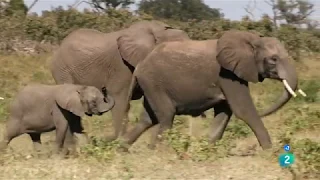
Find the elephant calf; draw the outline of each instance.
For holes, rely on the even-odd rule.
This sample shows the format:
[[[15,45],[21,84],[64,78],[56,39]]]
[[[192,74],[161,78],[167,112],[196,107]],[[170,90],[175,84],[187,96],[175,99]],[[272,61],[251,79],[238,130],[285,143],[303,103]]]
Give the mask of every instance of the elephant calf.
[[[89,116],[96,115],[101,115],[113,108],[115,102],[113,98],[107,94],[105,87],[100,92],[96,87],[90,86],[85,86],[69,84],[55,85],[49,85],[35,84],[24,87],[18,94],[13,102],[11,103],[9,120],[7,122],[7,131],[4,136],[4,140],[0,144],[0,149],[6,148],[10,141],[14,138],[25,133],[29,134],[33,142],[35,151],[36,149],[37,151],[41,143],[40,137],[41,133],[56,130],[56,151],[59,152],[66,142],[74,144],[73,133],[78,131],[82,132],[81,119],[85,114]]]

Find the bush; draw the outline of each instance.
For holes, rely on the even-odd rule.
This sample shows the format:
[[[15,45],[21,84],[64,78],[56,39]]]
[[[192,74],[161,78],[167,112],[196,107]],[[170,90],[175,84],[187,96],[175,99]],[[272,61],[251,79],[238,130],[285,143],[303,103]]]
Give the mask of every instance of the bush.
[[[50,11],[44,11],[42,16],[40,16],[33,14],[26,17],[17,16],[1,17],[0,21],[2,25],[0,29],[0,41],[8,43],[9,39],[23,39],[27,38],[31,40],[40,41],[45,41],[57,44],[72,31],[78,28],[91,28],[99,30],[103,32],[109,32],[118,30],[128,26],[132,23],[140,20],[147,19],[149,20],[153,18],[146,14],[141,14],[135,15],[126,10],[113,10],[104,14],[88,11],[80,12],[70,7],[66,9],[58,7]],[[173,26],[181,29],[187,32],[192,39],[198,40],[219,38],[222,33],[227,30],[234,29],[253,31],[265,36],[272,36],[277,37],[282,40],[289,51],[291,56],[296,60],[299,60],[301,52],[320,52],[320,44],[319,33],[314,30],[301,30],[288,25],[282,26],[276,31],[273,27],[273,23],[267,16],[258,21],[253,21],[246,17],[245,17],[240,21],[232,21],[227,19],[195,21],[191,20],[187,22],[178,22],[173,20],[167,19],[162,20]]]

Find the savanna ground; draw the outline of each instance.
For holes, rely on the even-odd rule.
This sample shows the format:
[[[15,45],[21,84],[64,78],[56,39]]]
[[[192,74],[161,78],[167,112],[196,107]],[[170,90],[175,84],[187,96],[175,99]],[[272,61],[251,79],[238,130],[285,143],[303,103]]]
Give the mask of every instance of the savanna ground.
[[[233,117],[222,140],[214,145],[209,145],[206,140],[207,127],[212,117],[212,112],[208,110],[206,119],[194,118],[187,116],[177,116],[175,122],[174,129],[168,133],[166,145],[162,145],[156,150],[149,150],[146,146],[150,138],[149,134],[152,129],[147,132],[133,145],[128,154],[120,154],[116,151],[117,143],[106,143],[98,139],[111,131],[111,112],[99,117],[86,117],[83,121],[86,130],[94,140],[91,144],[79,148],[79,156],[65,159],[44,156],[38,157],[32,156],[32,142],[28,135],[19,136],[11,142],[8,149],[0,155],[0,179],[12,180],[17,179],[133,179],[205,179],[224,180],[228,179],[243,180],[250,180],[261,179],[270,180],[277,179],[281,180],[298,179],[320,179],[320,173],[320,79],[320,55],[314,55],[296,63],[300,78],[299,86],[309,95],[304,99],[301,95],[291,101],[283,108],[276,113],[265,118],[263,120],[272,137],[273,149],[266,151],[262,151],[255,137],[249,128],[240,120]],[[5,100],[0,100],[1,140],[5,128],[4,124],[8,115],[8,105],[19,89],[30,82],[53,84],[53,80],[47,68],[48,55],[30,56],[20,55],[0,55],[0,95]],[[265,108],[277,99],[283,88],[281,83],[267,80],[263,83],[251,85],[253,97],[258,109]],[[290,168],[281,168],[278,164],[278,155],[284,152],[282,146],[289,143],[296,158],[295,164]],[[141,101],[132,101],[130,113],[131,124],[133,125],[138,117],[141,109]],[[55,132],[43,134],[42,139],[44,149],[50,149],[55,139]],[[189,137],[189,121],[193,122],[191,139]]]

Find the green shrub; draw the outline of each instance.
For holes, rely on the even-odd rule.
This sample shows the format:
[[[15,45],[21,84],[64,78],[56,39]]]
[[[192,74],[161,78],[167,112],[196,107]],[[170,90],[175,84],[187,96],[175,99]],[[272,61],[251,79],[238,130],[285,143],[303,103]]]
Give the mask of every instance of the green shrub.
[[[320,102],[320,96],[319,92],[320,88],[320,81],[317,79],[313,79],[309,80],[300,80],[300,82],[299,86],[307,95],[308,96],[304,97],[300,95],[293,99],[296,102],[304,102],[311,103]]]
[[[37,41],[41,41],[44,40],[53,43],[58,43],[72,31],[79,28],[91,28],[99,30],[103,32],[109,32],[118,30],[128,26],[132,23],[144,19],[150,20],[153,18],[146,14],[134,14],[126,10],[111,10],[104,14],[90,11],[88,10],[81,12],[69,7],[70,8],[65,9],[60,6],[49,11],[44,11],[42,16],[32,14],[22,18],[21,16],[0,17],[0,21],[2,25],[0,28],[0,33],[1,41],[6,41],[11,38],[22,39],[26,38]],[[240,21],[233,21],[226,19],[197,21],[193,20],[185,22],[179,22],[174,20],[166,19],[161,20],[173,26],[181,29],[187,32],[192,39],[201,40],[219,38],[224,31],[232,29],[236,29],[256,32],[265,36],[272,36],[277,37],[284,42],[290,54],[295,60],[299,60],[301,55],[301,51],[314,52],[319,52],[320,46],[319,32],[314,30],[302,30],[288,25],[284,25],[275,30],[273,27],[273,22],[265,15],[260,21],[253,21],[246,17],[245,17]]]
[[[86,156],[90,156],[95,158],[101,161],[107,161],[112,159],[115,155],[117,150],[120,146],[119,147],[119,142],[117,141],[108,142],[100,138],[94,136],[92,137],[91,138],[91,143],[86,145],[81,149],[81,153],[85,155]]]

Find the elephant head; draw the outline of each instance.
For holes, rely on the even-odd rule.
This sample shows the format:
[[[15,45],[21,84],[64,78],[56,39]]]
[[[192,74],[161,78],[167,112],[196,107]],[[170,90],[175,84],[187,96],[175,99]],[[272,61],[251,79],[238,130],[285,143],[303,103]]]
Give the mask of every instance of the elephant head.
[[[235,30],[231,30],[224,33],[217,43],[217,59],[222,67],[234,73],[238,77],[248,82],[262,82],[265,78],[269,78],[281,81],[284,83],[285,90],[281,98],[272,106],[264,112],[263,112],[261,116],[265,116],[270,114],[281,108],[285,103],[289,101],[292,96],[296,96],[294,92],[297,88],[298,81],[297,74],[294,66],[288,62],[289,56],[283,44],[278,39],[271,37],[261,37],[253,33]]]
[[[70,87],[65,87],[60,91],[56,95],[56,101],[58,105],[62,108],[67,110],[80,117],[84,116],[84,114],[91,116],[94,114],[97,115],[101,115],[106,112],[112,109],[115,104],[114,98],[107,94],[106,88],[102,88],[102,92],[95,87],[91,86],[81,86],[71,87],[72,85],[68,86]]]
[[[148,55],[154,48],[158,44],[162,42],[171,41],[176,41],[189,40],[187,33],[181,30],[175,29],[166,24],[162,22],[152,20],[154,21],[141,21],[132,25],[127,29],[123,31],[123,32],[117,40],[119,52],[123,59],[128,62],[131,66],[136,67],[136,65]]]

